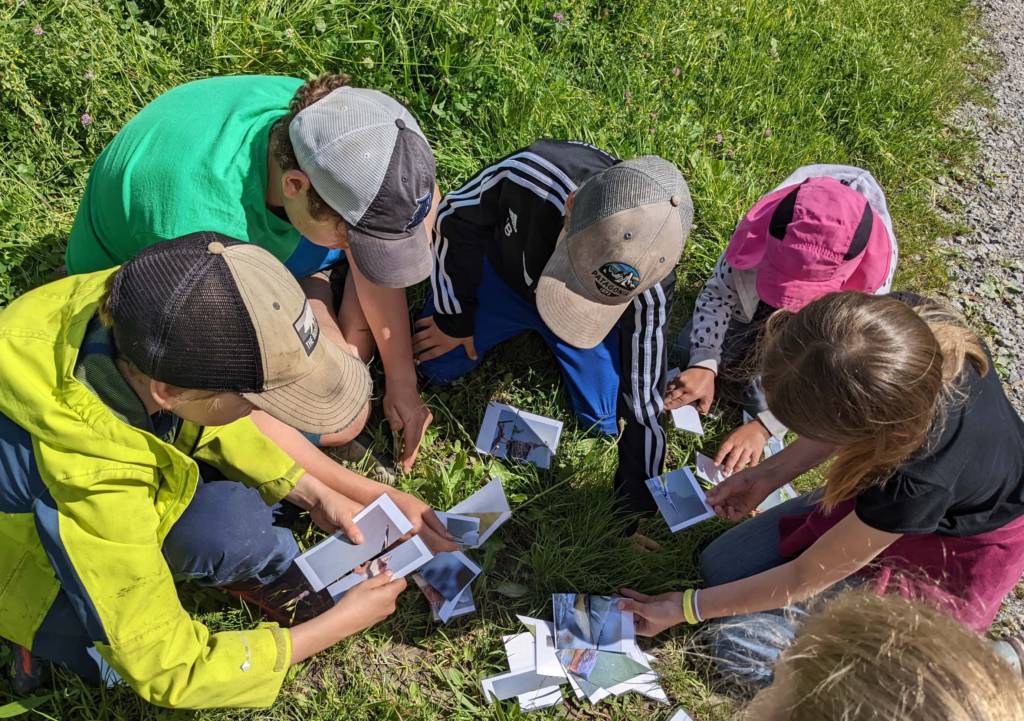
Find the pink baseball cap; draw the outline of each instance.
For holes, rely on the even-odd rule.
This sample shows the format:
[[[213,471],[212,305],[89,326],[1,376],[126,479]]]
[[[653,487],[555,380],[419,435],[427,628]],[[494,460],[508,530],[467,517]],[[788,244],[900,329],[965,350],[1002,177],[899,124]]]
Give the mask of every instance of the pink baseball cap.
[[[737,226],[726,249],[725,258],[732,267],[741,270],[757,267],[757,291],[761,300],[774,307],[797,311],[812,301],[832,292],[846,290],[874,292],[886,281],[892,254],[892,242],[884,223],[863,195],[830,176],[809,178],[798,185],[781,188],[761,198]]]

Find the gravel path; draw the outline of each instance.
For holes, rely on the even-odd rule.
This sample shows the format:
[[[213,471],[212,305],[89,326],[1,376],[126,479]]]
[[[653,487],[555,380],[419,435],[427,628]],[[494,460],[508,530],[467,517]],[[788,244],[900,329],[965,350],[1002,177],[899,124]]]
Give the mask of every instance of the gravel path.
[[[973,174],[948,189],[965,204],[968,233],[944,241],[954,252],[950,267],[951,284],[949,300],[960,308],[975,327],[986,332],[1010,397],[1019,413],[1024,414],[1024,2],[1020,0],[975,0],[984,15],[983,23],[990,35],[990,45],[1002,60],[1002,68],[989,80],[989,91],[996,103],[991,109],[969,104],[955,117],[956,124],[976,130],[980,139],[979,162]],[[1024,630],[1024,583],[1006,602],[994,629],[995,634]]]
[[[990,81],[989,90],[996,103],[991,109],[968,104],[955,119],[957,124],[975,129],[980,138],[979,163],[974,173],[950,190],[964,203],[970,232],[945,241],[957,254],[950,266],[951,283],[950,300],[961,309],[978,329],[986,332],[1012,401],[1019,412],[1024,413],[1024,2],[1020,0],[975,0],[984,15],[983,24],[991,35],[989,42],[1004,64]]]

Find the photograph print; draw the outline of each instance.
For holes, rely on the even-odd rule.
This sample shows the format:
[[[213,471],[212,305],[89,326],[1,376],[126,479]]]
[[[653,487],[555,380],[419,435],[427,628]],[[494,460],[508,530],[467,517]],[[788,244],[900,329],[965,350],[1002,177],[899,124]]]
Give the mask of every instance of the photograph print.
[[[455,601],[462,591],[479,575],[480,569],[461,552],[441,552],[420,568],[419,575],[447,601]]]
[[[707,503],[704,492],[689,468],[682,468],[675,471],[647,480],[646,484],[654,499],[660,512],[672,532],[676,532],[715,516],[714,512]]]
[[[559,649],[597,649],[618,652],[623,652],[627,643],[635,639],[632,613],[621,611],[618,606],[619,597],[570,594],[553,594],[552,598],[554,622],[555,646]]]
[[[376,557],[386,550],[412,529],[412,525],[387,495],[383,495],[363,509],[352,519],[364,534],[364,543],[355,545],[340,531],[328,537],[295,559],[296,565],[301,570],[314,591],[319,591],[359,566]]]
[[[477,450],[499,458],[534,464],[542,468],[549,468],[561,434],[562,422],[522,411],[506,404],[490,403],[487,409],[477,443]]]

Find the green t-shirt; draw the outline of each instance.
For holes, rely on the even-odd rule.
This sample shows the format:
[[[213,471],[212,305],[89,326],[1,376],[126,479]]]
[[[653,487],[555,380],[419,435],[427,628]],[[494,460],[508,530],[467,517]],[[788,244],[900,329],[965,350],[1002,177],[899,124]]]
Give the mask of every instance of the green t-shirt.
[[[296,248],[301,237],[294,227],[268,210],[265,204],[269,127],[283,115],[302,80],[277,76],[226,76],[200,80],[181,85],[156,98],[126,124],[99,156],[92,170],[69,239],[65,262],[69,273],[93,272],[123,263],[151,244],[199,231],[214,231],[262,246],[284,262]]]

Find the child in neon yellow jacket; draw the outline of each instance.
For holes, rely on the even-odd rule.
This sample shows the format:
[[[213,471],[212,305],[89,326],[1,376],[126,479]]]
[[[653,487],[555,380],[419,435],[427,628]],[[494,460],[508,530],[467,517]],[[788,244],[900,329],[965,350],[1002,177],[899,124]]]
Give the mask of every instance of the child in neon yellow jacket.
[[[184,579],[217,586],[271,584],[287,572],[298,549],[289,530],[273,525],[280,501],[303,507],[324,530],[340,529],[361,541],[351,516],[372,499],[387,492],[420,531],[440,524],[423,502],[350,473],[323,456],[306,455],[303,467],[257,430],[248,416],[256,407],[304,432],[334,433],[353,421],[368,399],[371,381],[363,363],[322,338],[301,287],[268,251],[212,233],[197,233],[149,248],[119,269],[71,277],[31,291],[0,313],[0,561],[0,637],[97,682],[123,681],[151,703],[169,707],[266,706],[275,700],[288,666],[388,616],[406,582],[385,575],[366,581],[325,612],[288,630],[273,623],[249,630],[212,633],[182,608],[173,582]]]

